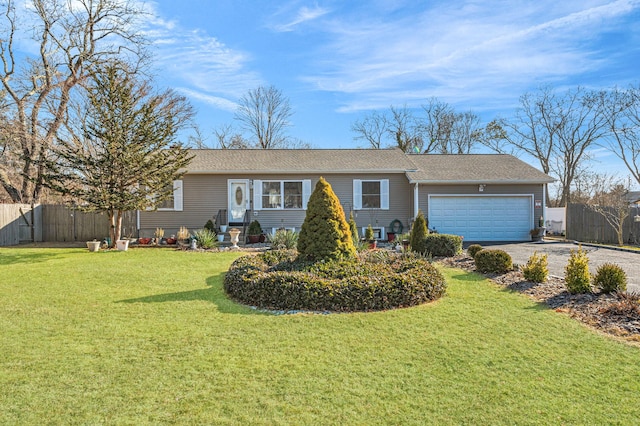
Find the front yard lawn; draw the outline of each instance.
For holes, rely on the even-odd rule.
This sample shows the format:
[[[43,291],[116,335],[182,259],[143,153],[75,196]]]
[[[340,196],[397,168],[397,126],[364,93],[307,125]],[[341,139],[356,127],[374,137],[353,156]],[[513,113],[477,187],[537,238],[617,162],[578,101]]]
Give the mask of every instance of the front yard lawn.
[[[194,253],[154,249],[90,253],[85,249],[50,249],[14,248],[0,250],[0,424],[182,423],[193,424],[635,424],[640,416],[640,349],[612,340],[519,294],[506,291],[475,274],[444,268],[449,285],[447,296],[433,303],[407,309],[372,313],[271,315],[238,305],[227,299],[222,289],[223,274],[237,254]]]

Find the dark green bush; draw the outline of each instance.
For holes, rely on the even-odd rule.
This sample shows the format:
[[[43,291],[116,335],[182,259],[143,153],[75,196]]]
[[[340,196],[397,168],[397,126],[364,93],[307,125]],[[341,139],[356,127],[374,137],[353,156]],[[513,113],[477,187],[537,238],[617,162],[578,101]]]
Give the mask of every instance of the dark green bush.
[[[347,312],[354,311],[373,311],[412,306],[440,298],[446,292],[446,283],[443,276],[424,257],[402,254],[368,254],[359,259],[347,259],[313,262],[297,260],[293,251],[271,251],[255,256],[244,256],[234,261],[224,280],[225,290],[229,296],[241,303],[266,309],[303,310]]]
[[[470,257],[474,258],[476,253],[483,249],[483,248],[481,245],[477,244],[472,244],[467,248],[467,252]]]
[[[583,293],[587,293],[591,292],[590,279],[590,275],[588,265],[589,260],[585,252],[580,246],[578,250],[572,250],[567,264],[565,268],[565,284],[569,292],[573,294]]]
[[[512,269],[513,265],[511,256],[503,250],[493,249],[484,249],[478,252],[474,258],[476,269],[481,273],[505,273]]]
[[[451,257],[462,253],[462,244],[463,240],[461,236],[446,234],[430,234],[425,237],[424,245],[425,252],[435,257]]]
[[[419,211],[411,229],[410,236],[410,250],[418,253],[427,254],[425,239],[428,233],[428,231],[425,218],[424,217],[422,211]]]
[[[603,292],[608,293],[619,291],[622,292],[627,290],[627,277],[625,271],[618,265],[610,263],[605,263],[597,269],[594,279],[594,286],[601,288]]]
[[[210,219],[209,219],[204,226],[204,229],[206,229],[210,231],[215,233],[215,226],[212,220]]]
[[[258,235],[262,234],[262,230],[261,225],[258,220],[255,220],[250,223],[248,228],[247,229],[247,235]]]
[[[526,265],[522,269],[524,277],[526,280],[537,283],[542,283],[546,282],[549,274],[548,267],[548,255],[546,254],[538,255],[536,251],[530,257]]]

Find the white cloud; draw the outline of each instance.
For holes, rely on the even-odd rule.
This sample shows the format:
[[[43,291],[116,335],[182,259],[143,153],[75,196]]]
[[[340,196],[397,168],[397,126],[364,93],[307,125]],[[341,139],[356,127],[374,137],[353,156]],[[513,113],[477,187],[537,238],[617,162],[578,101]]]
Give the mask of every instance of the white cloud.
[[[152,5],[148,7],[154,19],[150,20],[145,30],[148,37],[152,40],[156,55],[155,60],[159,73],[163,79],[170,81],[172,86],[181,86],[179,90],[192,98],[197,99],[224,110],[235,109],[235,101],[250,89],[263,84],[258,73],[250,69],[251,58],[249,54],[227,47],[223,42],[200,29],[185,29],[177,22],[159,18]]]
[[[303,23],[315,20],[329,13],[329,10],[315,5],[314,7],[310,7],[304,6],[299,8],[293,17],[288,19],[290,20],[286,23],[273,25],[273,30],[280,32],[289,32],[294,30],[298,26]]]
[[[351,111],[383,107],[391,104],[418,102],[432,96],[437,96],[448,102],[472,100],[485,105],[501,97],[516,97],[531,86],[557,81],[597,69],[604,63],[598,48],[590,44],[601,32],[612,28],[623,18],[640,7],[639,0],[597,1],[570,1],[559,3],[550,0],[532,4],[528,1],[447,3],[394,19],[372,15],[352,16],[342,20],[334,19],[327,26],[332,42],[315,52],[318,72],[302,78],[319,90],[344,93],[346,101],[339,111]]]

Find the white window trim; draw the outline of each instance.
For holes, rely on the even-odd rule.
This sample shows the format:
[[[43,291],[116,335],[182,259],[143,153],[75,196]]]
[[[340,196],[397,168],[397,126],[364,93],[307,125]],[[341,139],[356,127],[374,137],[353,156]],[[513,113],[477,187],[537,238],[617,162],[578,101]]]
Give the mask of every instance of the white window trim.
[[[173,196],[174,204],[173,208],[158,208],[157,211],[183,211],[183,180],[174,180],[173,183]]]
[[[253,200],[254,210],[277,211],[285,210],[290,211],[294,211],[296,210],[301,211],[307,209],[307,204],[311,194],[311,180],[307,179],[267,179],[263,180],[254,180],[253,189]],[[275,208],[262,207],[262,182],[276,182],[280,183],[280,187],[281,207]],[[302,208],[284,208],[284,182],[298,182],[302,183]]]
[[[353,179],[353,200],[354,210],[389,210],[389,179]],[[362,182],[380,182],[380,208],[366,208],[362,207]]]

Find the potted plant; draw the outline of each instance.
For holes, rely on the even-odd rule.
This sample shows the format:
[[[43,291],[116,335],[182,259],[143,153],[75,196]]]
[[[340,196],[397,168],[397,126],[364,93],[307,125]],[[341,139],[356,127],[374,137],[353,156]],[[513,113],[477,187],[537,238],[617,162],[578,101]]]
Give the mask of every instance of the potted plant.
[[[374,231],[371,225],[372,224],[369,224],[365,232],[365,239],[369,244],[369,248],[374,250],[377,246],[377,242],[374,235]]]
[[[86,244],[90,252],[95,252],[99,251],[101,243],[101,241],[94,240],[92,241],[87,241]]]
[[[247,238],[249,243],[252,244],[260,242],[260,238],[262,234],[262,229],[260,224],[257,220],[253,220],[250,224],[247,231]]]
[[[159,245],[164,235],[164,229],[162,228],[156,228],[155,232],[154,233],[155,241],[156,245]]]
[[[543,237],[545,228],[534,228],[530,230],[530,234],[532,239],[532,241],[541,241]]]
[[[182,243],[180,244],[188,245],[190,236],[191,236],[189,231],[186,227],[182,226],[181,226],[176,236],[178,242]]]
[[[175,235],[172,235],[166,239],[166,243],[170,245],[172,245],[176,244],[177,240]]]

